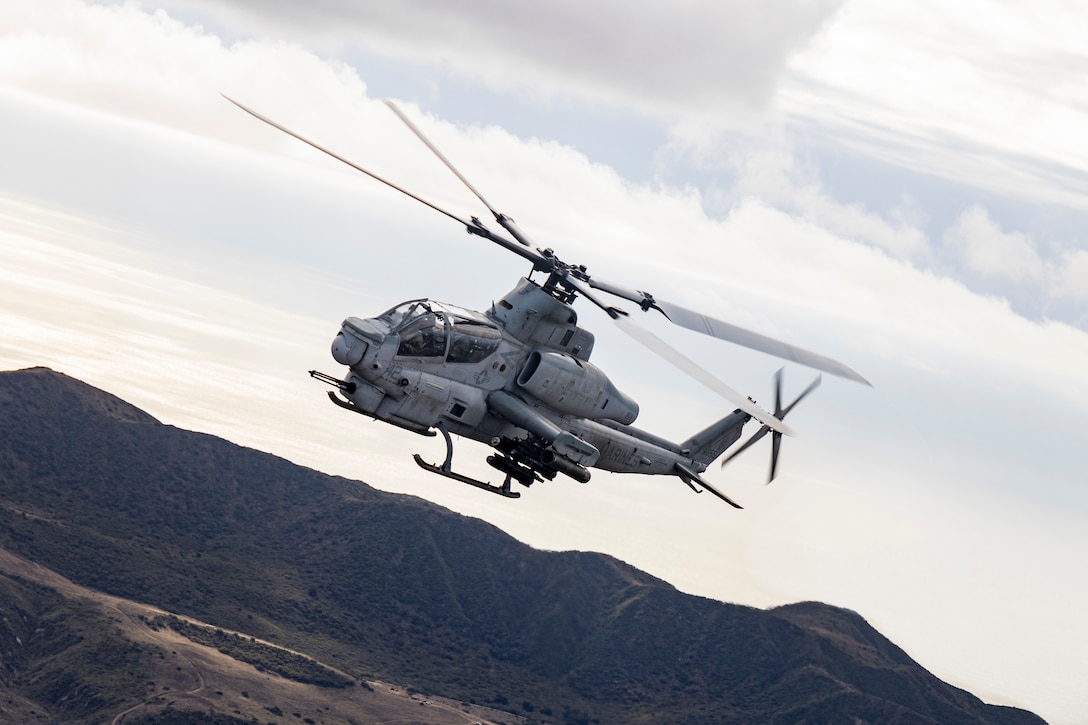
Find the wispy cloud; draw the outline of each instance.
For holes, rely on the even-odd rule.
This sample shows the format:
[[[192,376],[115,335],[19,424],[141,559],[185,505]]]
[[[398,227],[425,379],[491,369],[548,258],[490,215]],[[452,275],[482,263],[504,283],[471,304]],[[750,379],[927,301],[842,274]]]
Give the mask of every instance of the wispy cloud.
[[[905,7],[889,3],[851,3],[821,37],[796,57],[790,68],[795,81],[784,91],[783,106],[788,112],[834,126],[850,142],[861,144],[866,153],[890,162],[1022,199],[1049,200],[1085,209],[1088,198],[1088,154],[1071,142],[1085,124],[1088,105],[1083,79],[1088,59],[1076,30],[1088,26],[1088,18],[1082,6],[1057,0],[1029,6],[1012,3],[947,2],[931,0]]]

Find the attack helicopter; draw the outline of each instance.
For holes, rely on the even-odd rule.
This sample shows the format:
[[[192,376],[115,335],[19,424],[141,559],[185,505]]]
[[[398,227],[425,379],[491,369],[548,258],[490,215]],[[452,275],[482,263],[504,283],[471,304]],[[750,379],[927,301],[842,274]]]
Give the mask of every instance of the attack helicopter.
[[[531,263],[530,272],[484,313],[429,299],[408,300],[373,318],[347,317],[331,344],[332,358],[348,369],[343,378],[312,370],[310,376],[334,388],[327,395],[337,406],[427,437],[442,434],[446,447],[445,461],[435,465],[414,454],[415,463],[429,472],[509,498],[520,498],[512,483],[527,486],[562,475],[586,484],[593,468],[612,472],[675,476],[698,494],[704,489],[739,510],[739,505],[700,475],[740,439],[744,426],[753,419],[761,425],[754,435],[722,459],[722,466],[769,434],[773,435],[769,482],[775,478],[782,436],[793,431],[783,422],[786,415],[821,383],[819,375],[790,404],[782,405],[782,369],[776,374],[773,414],[730,387],[632,319],[630,312],[600,299],[598,292],[626,300],[645,313],[654,310],[681,327],[867,385],[865,378],[838,361],[657,298],[651,293],[611,283],[589,273],[585,266],[563,262],[551,248],[538,248],[512,217],[497,211],[403,112],[389,100],[386,104],[418,139],[475,195],[509,237],[488,228],[477,216],[465,220],[225,96],[227,100],[258,119],[461,224],[468,233],[486,239]],[[596,338],[580,325],[572,305],[579,297],[600,309],[628,335],[737,406],[732,412],[679,444],[633,426],[639,412],[638,402],[618,389],[590,359]],[[481,442],[496,450],[485,460],[504,476],[497,485],[453,471],[453,434]]]

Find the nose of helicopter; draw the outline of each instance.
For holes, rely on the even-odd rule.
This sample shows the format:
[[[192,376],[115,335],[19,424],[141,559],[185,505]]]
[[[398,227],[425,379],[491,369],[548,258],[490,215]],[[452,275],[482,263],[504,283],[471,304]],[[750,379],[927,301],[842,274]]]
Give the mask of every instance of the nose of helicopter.
[[[340,331],[333,340],[331,347],[332,356],[338,363],[352,367],[361,361],[368,348],[370,342],[380,342],[383,336],[381,332],[373,322],[349,316],[343,323]]]
[[[334,337],[331,347],[331,354],[335,361],[343,365],[352,366],[360,362],[368,347],[367,343],[349,334],[346,335],[343,330]]]

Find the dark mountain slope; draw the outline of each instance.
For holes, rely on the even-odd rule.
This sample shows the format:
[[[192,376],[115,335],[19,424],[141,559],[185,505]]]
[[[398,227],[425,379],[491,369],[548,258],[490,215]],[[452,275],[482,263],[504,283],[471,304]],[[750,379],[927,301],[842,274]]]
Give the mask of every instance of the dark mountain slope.
[[[853,613],[812,603],[764,611],[684,595],[665,583],[605,555],[537,552],[485,523],[463,517],[416,498],[383,493],[357,482],[331,477],[216,438],[166,426],[108,394],[44,368],[0,374],[0,544],[83,584],[295,647],[356,675],[376,676],[465,700],[506,703],[510,709],[548,722],[759,722],[1040,723],[1023,711],[994,707],[933,677]]]
[[[50,715],[64,722],[99,722],[98,714],[107,708],[122,709],[124,703],[144,698],[148,691],[148,681],[139,675],[147,671],[149,652],[139,645],[115,636],[116,627],[90,605],[67,600],[51,589],[0,575],[0,696],[0,722],[15,724],[23,722],[51,722]]]

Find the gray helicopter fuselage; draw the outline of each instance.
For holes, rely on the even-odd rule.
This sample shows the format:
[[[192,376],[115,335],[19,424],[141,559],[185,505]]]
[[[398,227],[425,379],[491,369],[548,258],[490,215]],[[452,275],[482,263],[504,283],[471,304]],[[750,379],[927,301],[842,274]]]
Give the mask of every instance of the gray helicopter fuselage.
[[[408,301],[372,319],[347,318],[332,345],[333,358],[350,368],[340,388],[354,410],[423,435],[437,428],[495,446],[501,441],[537,441],[541,454],[561,472],[589,467],[618,472],[675,475],[678,462],[701,472],[707,464],[692,460],[692,451],[630,426],[638,414],[638,403],[618,390],[601,370],[588,361],[594,345],[594,335],[578,327],[576,312],[531,281],[523,278],[515,289],[498,301],[485,314],[429,300]]]

